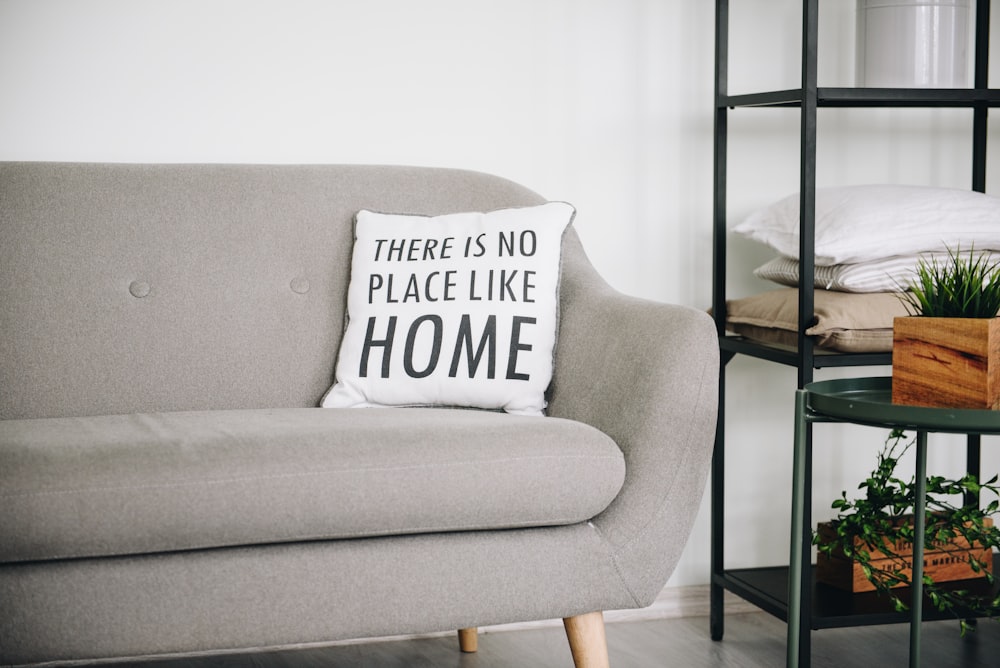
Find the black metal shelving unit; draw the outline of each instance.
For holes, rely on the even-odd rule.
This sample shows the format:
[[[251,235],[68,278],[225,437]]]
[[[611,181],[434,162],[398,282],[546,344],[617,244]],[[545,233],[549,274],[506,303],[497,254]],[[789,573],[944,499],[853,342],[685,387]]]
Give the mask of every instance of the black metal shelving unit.
[[[788,567],[727,570],[725,566],[725,396],[726,366],[738,353],[797,368],[799,390],[812,381],[814,370],[826,367],[891,365],[891,353],[839,354],[815,349],[812,339],[804,334],[814,314],[814,236],[818,110],[825,108],[867,108],[935,107],[970,108],[973,113],[971,138],[972,144],[971,188],[982,193],[986,190],[988,110],[1000,105],[1000,91],[988,87],[988,55],[991,0],[980,0],[976,3],[973,87],[964,89],[851,88],[817,86],[818,0],[802,0],[801,88],[736,95],[728,94],[729,0],[716,0],[713,249],[713,309],[723,361],[719,381],[719,415],[711,478],[711,637],[721,641],[724,632],[723,595],[727,589],[775,616],[787,621]],[[798,347],[766,345],[726,333],[727,186],[728,115],[748,107],[800,108],[800,283],[798,293]],[[811,629],[907,621],[908,617],[894,612],[873,595],[845,595],[820,585],[808,593]],[[980,436],[969,436],[967,451],[969,472],[979,473]],[[805,435],[811,445],[811,427]],[[808,642],[803,652],[808,658]],[[935,618],[929,610],[926,619]]]

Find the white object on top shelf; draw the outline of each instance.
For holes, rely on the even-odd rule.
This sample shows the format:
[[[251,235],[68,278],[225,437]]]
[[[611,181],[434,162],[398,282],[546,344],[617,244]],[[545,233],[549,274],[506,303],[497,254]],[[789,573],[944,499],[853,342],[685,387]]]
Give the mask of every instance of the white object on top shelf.
[[[866,87],[959,88],[968,87],[970,78],[969,39],[972,0],[857,0],[856,64],[857,86]]]

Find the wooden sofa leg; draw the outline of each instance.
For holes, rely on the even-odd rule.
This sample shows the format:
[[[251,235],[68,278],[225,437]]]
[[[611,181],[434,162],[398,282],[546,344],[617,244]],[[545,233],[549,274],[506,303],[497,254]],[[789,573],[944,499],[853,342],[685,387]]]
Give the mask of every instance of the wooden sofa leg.
[[[478,646],[478,630],[475,626],[470,628],[466,628],[458,630],[459,643],[461,651],[467,653],[473,653],[477,652]]]
[[[598,611],[563,619],[565,628],[576,668],[609,668],[609,662],[603,613]]]

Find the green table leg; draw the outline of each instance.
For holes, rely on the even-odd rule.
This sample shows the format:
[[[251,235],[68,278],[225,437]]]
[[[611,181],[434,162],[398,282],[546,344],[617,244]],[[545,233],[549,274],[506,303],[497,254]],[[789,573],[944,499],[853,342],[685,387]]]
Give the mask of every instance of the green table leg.
[[[800,643],[802,628],[804,574],[809,565],[805,562],[806,536],[804,531],[805,517],[806,453],[807,442],[806,391],[799,389],[796,393],[792,491],[791,544],[790,550],[788,596],[786,663],[787,668],[798,668],[800,664]]]
[[[924,543],[926,524],[925,510],[926,504],[927,472],[927,432],[918,431],[916,441],[917,446],[915,479],[916,485],[914,513],[914,530],[915,538],[913,546],[911,585],[912,596],[910,630],[910,651],[909,664],[910,668],[920,668],[920,654],[923,599]]]

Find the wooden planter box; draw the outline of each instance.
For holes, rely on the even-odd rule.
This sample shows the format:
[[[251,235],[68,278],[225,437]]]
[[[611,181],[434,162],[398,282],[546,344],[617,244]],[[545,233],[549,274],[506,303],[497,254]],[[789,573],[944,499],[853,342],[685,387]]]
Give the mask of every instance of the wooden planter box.
[[[892,360],[892,403],[920,406],[986,409],[1000,409],[1000,318],[936,318],[916,316],[894,318]]]
[[[973,571],[968,561],[970,553],[983,564],[983,571],[993,572],[992,550],[979,545],[971,546],[963,537],[955,537],[950,541],[935,545],[935,549],[924,548],[924,573],[932,577],[937,583],[979,578],[984,574]],[[858,562],[844,556],[842,552],[835,551],[832,557],[820,552],[817,557],[816,580],[837,588],[856,593],[874,591],[875,587],[867,578]],[[912,578],[912,544],[900,541],[893,548],[900,557],[895,560],[879,550],[870,550],[872,567],[877,570],[892,572],[903,562],[902,570],[908,578]],[[818,524],[818,533],[822,544],[833,542],[836,538],[836,531],[831,522]],[[986,518],[984,524],[992,527],[992,519]],[[860,548],[864,543],[856,539],[855,545]]]

